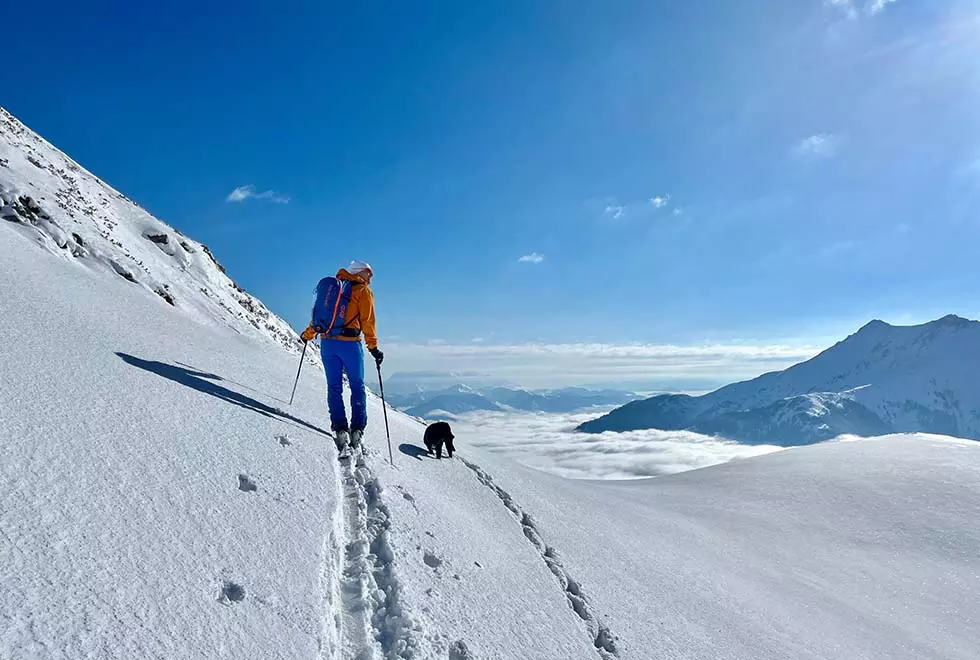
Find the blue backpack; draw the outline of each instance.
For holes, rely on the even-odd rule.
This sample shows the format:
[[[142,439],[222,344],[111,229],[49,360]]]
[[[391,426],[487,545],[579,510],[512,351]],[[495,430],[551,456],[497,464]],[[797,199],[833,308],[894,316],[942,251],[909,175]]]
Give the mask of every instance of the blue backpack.
[[[359,335],[358,331],[352,331],[346,329],[348,309],[353,287],[353,283],[330,276],[323,278],[316,287],[316,298],[312,313],[312,326],[319,334],[324,334],[328,337],[353,336]],[[352,336],[351,332],[357,332]]]

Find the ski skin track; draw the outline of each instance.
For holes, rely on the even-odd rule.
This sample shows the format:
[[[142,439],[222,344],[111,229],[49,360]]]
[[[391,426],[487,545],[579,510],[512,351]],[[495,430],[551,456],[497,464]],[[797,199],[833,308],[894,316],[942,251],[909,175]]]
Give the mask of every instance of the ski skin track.
[[[402,602],[401,587],[395,568],[394,553],[388,534],[391,523],[390,511],[381,498],[382,486],[368,465],[366,453],[352,452],[349,457],[335,461],[337,500],[333,524],[326,536],[323,584],[325,611],[319,658],[323,660],[421,660],[430,656],[421,649],[420,642],[428,637]],[[461,458],[462,463],[473,472],[479,482],[493,492],[520,525],[527,541],[538,551],[566,597],[569,607],[582,622],[599,660],[618,660],[620,656],[616,637],[600,620],[579,583],[571,577],[562,564],[555,548],[545,543],[531,516],[478,465]],[[473,658],[464,644],[458,640],[449,649],[452,660]]]
[[[332,612],[325,612],[324,626],[334,628],[323,635],[324,641],[337,640],[330,655],[325,655],[321,644],[321,660],[420,660],[425,657],[420,647],[420,640],[425,637],[419,625],[402,601],[401,586],[394,563],[394,553],[389,537],[390,513],[381,496],[383,489],[368,464],[366,455],[353,451],[351,457],[335,461],[338,487],[338,505],[333,527],[326,542],[334,558],[327,561],[326,574],[331,565],[338,567],[332,584],[325,587],[327,606]]]
[[[546,544],[531,516],[515,502],[509,494],[494,482],[492,477],[475,463],[460,458],[463,464],[472,471],[480,482],[497,496],[520,525],[526,539],[541,555],[546,565],[558,582],[564,593],[573,612],[583,621],[593,646],[600,660],[616,660],[620,657],[616,637],[600,620],[591,604],[583,591],[580,583],[571,577],[562,564],[555,548]]]

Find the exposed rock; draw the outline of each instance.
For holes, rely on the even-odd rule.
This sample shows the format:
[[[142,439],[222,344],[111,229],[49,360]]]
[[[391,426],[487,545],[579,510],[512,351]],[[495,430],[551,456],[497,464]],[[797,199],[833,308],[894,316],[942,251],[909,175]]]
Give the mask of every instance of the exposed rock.
[[[221,273],[226,274],[226,270],[216,259],[213,254],[207,246],[202,244],[202,248],[207,255],[219,270]]]
[[[162,298],[172,306],[176,306],[174,297],[169,291],[168,285],[164,285],[160,288],[157,288],[155,292]]]

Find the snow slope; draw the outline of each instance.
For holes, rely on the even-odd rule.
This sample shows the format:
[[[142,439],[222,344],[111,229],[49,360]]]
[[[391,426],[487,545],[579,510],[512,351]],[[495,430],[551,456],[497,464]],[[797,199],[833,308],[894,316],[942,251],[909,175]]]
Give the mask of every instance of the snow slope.
[[[625,483],[566,481],[477,450],[462,436],[457,459],[436,461],[420,451],[422,426],[405,415],[389,410],[395,465],[388,465],[380,404],[369,398],[368,454],[353,465],[337,461],[326,426],[322,370],[305,368],[293,407],[286,404],[298,357],[261,332],[239,327],[234,319],[181,313],[144,287],[53,248],[32,226],[3,221],[0,234],[0,658],[279,658],[443,660],[863,658],[975,658],[980,619],[975,603],[980,589],[980,443],[921,436],[818,445],[647,481]],[[70,221],[53,211],[51,218],[62,227]]]
[[[980,359],[980,322],[949,316],[919,326],[893,326],[877,320],[807,362],[744,382],[733,384],[699,397],[664,395],[629,404],[579,427],[586,432],[621,431],[646,428],[681,429],[724,435],[745,442],[771,442],[774,435],[784,438],[780,444],[791,445],[824,440],[849,432],[867,436],[894,431],[921,431],[980,439],[980,372],[974,367]]]
[[[454,540],[454,531],[482,527],[504,517],[496,500],[487,496],[439,515],[439,523],[420,528],[389,538],[389,508],[406,501],[396,486],[415,460],[399,452],[397,470],[383,470],[380,452],[385,443],[380,409],[372,397],[368,465],[354,473],[336,461],[331,439],[321,430],[327,426],[322,372],[311,368],[303,375],[294,408],[286,406],[296,358],[265,341],[188,321],[120,278],[107,277],[42,253],[26,237],[0,224],[0,302],[0,356],[5,382],[0,394],[0,489],[5,495],[0,527],[0,658],[213,658],[217,657],[322,658],[550,657],[591,657],[587,637],[519,532]],[[454,566],[444,597],[425,591],[436,584],[423,552],[414,548],[417,536],[442,557],[442,572]],[[396,443],[420,441],[419,423],[392,411],[391,426]],[[461,559],[482,545],[483,570]],[[50,330],[50,318],[72,318],[71,330]],[[477,657],[463,654],[464,644],[481,651]],[[471,479],[472,493],[482,495],[478,482]]]
[[[851,442],[825,443],[642,482],[572,482],[508,468],[487,456],[480,459],[498,484],[534,516],[535,523],[589,592],[594,604],[637,657],[778,659],[793,658],[958,658],[976,658],[980,616],[975,605],[980,589],[980,531],[967,521],[980,510],[980,444],[942,437],[909,435]]]
[[[121,278],[202,323],[226,326],[241,334],[263,338],[297,351],[301,348],[298,336],[287,324],[229,278],[208,247],[181,234],[117,192],[0,107],[0,218],[51,253],[88,269],[105,272]]]
[[[0,524],[0,658],[507,658],[974,658],[980,615],[974,606],[980,589],[980,444],[916,436],[876,441],[824,444],[644,482],[620,483],[569,481],[532,471],[459,442],[462,460],[438,461],[420,455],[420,425],[390,411],[396,466],[386,465],[379,402],[370,400],[369,454],[360,467],[340,465],[326,435],[321,374],[311,368],[302,377],[295,407],[285,406],[296,358],[265,341],[188,321],[128,284],[39,253],[26,237],[0,224],[0,297],[5,313],[0,316],[0,490],[6,494]],[[73,319],[71,333],[48,331],[51,316]]]

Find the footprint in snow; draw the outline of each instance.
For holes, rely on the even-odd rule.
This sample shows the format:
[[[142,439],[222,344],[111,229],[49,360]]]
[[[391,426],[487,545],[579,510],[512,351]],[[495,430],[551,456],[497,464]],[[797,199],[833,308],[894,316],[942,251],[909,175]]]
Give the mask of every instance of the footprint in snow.
[[[238,474],[238,487],[240,491],[247,492],[253,492],[257,491],[257,486],[254,481],[250,479],[247,475],[243,474]]]
[[[284,447],[291,446],[292,442],[287,435],[283,434],[276,436],[276,438],[280,445]]]
[[[225,604],[229,604],[233,602],[240,602],[244,600],[245,596],[245,588],[237,583],[227,581],[223,583],[218,600]]]
[[[451,660],[474,660],[474,656],[470,652],[466,644],[461,640],[456,640],[450,645],[448,659]]]
[[[418,514],[419,510],[415,497],[404,489],[404,487],[400,486],[395,486],[396,489],[402,494],[403,498],[411,504]]]

